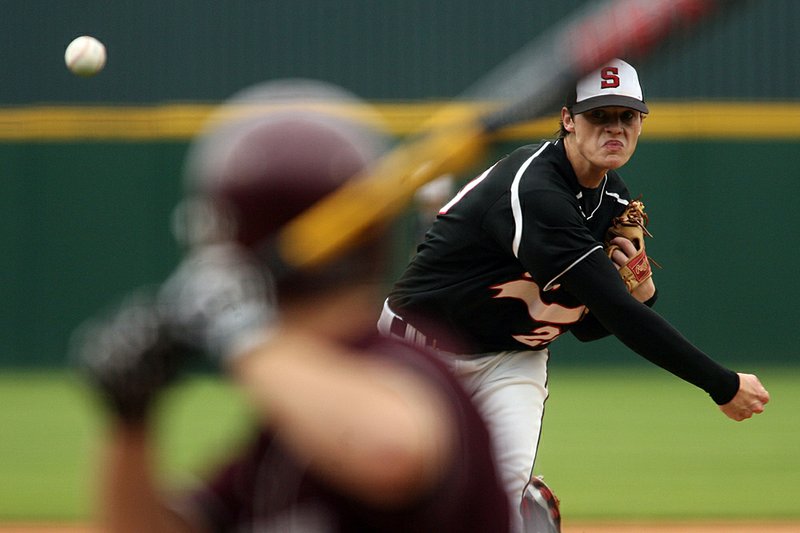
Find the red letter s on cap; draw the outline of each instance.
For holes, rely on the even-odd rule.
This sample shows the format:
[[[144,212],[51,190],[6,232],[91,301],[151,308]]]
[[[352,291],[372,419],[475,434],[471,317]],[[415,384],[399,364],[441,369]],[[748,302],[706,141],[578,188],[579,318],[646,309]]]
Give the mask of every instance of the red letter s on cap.
[[[606,67],[601,70],[600,75],[602,80],[601,83],[601,89],[615,88],[620,86],[620,80],[618,74],[618,68],[614,67]]]

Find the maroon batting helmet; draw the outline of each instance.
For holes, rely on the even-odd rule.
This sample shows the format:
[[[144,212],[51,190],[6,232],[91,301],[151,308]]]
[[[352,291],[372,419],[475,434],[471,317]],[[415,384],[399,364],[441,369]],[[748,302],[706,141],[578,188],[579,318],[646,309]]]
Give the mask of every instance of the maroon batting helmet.
[[[190,147],[185,170],[189,198],[178,211],[179,235],[190,246],[222,239],[233,239],[253,250],[263,249],[285,224],[348,181],[368,169],[388,147],[388,138],[376,113],[365,103],[342,89],[323,82],[308,80],[281,80],[266,83],[247,89],[226,102],[212,118],[209,126]],[[335,270],[334,264],[324,266],[325,271]]]

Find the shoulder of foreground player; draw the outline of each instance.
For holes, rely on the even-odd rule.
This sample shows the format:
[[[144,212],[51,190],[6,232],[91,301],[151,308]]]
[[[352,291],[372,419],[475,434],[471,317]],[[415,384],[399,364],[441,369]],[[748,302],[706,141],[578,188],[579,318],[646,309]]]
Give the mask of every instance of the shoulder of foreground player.
[[[459,402],[465,401],[470,403],[460,386],[445,362],[428,350],[416,347],[392,338],[381,335],[376,331],[365,332],[363,337],[358,341],[358,349],[375,358],[391,361],[419,373],[425,380],[435,383],[438,389],[446,392]],[[445,334],[436,327],[431,325],[426,329],[437,331],[437,338],[442,338]]]
[[[417,519],[422,530],[438,531],[443,530],[473,531],[506,530],[508,502],[495,468],[489,434],[482,417],[461,384],[442,358],[427,350],[416,348],[392,339],[371,337],[365,341],[378,356],[393,360],[416,373],[436,388],[452,411],[454,428],[458,435],[454,442],[456,446],[450,452],[449,467],[442,469],[440,479],[416,503],[412,523],[417,526]]]

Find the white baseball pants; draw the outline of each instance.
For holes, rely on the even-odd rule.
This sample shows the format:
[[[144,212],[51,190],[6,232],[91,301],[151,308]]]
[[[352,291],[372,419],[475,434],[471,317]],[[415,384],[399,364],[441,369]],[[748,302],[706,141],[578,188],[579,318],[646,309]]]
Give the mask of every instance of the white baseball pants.
[[[550,353],[546,350],[502,352],[470,357],[447,354],[453,370],[474,400],[485,420],[493,439],[496,459],[502,480],[508,492],[512,509],[512,525],[516,522],[514,530],[520,531],[519,508],[525,486],[531,478],[541,432],[545,401],[548,395],[547,382],[547,363]]]
[[[519,509],[525,487],[532,475],[541,432],[545,401],[548,396],[547,382],[549,350],[510,351],[482,354],[459,355],[446,352],[439,353],[450,366],[475,403],[484,418],[493,441],[495,458],[501,479],[509,494],[513,531],[521,531],[521,517]],[[387,336],[396,336],[406,342],[427,346],[428,340],[411,326],[406,324],[401,335],[392,332],[391,322],[399,318],[385,303],[378,325],[378,331]]]

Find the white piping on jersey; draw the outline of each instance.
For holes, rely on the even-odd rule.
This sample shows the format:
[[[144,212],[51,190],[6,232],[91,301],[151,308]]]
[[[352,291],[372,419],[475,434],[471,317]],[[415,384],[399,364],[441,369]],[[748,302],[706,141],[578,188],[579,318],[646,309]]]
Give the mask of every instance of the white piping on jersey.
[[[498,161],[477,177],[464,186],[450,201],[439,210],[438,214],[445,214],[455,204],[463,198],[466,194],[483,181],[493,168],[497,165]]]
[[[583,213],[583,209],[579,203],[579,208],[581,212],[587,220],[591,219],[596,212],[599,208],[602,202],[603,195],[607,194],[605,189],[607,182],[607,174],[605,174],[603,180],[601,192],[597,204],[590,214],[587,216]],[[579,191],[576,197],[579,201],[583,196],[583,191]]]
[[[511,205],[515,226],[515,232],[512,244],[512,251],[517,258],[522,235],[523,223],[521,204],[519,196],[519,186],[522,176],[533,160],[541,154],[551,143],[546,141],[539,149],[520,166],[515,176],[510,189],[511,195]]]
[[[569,270],[578,263],[584,259],[595,250],[602,249],[602,245],[597,245],[584,254],[572,263],[565,269],[546,284],[542,290],[547,291],[552,290],[556,284],[555,282]],[[586,219],[588,220],[594,215],[601,204],[603,195],[604,195],[614,198],[616,202],[620,203],[623,205],[628,205],[628,201],[621,197],[616,193],[604,190],[607,183],[607,173],[604,177],[603,188],[598,204]],[[579,199],[583,196],[581,191],[575,196]]]
[[[596,250],[604,248],[601,245],[597,245],[588,251],[572,263],[560,273],[557,275],[544,286],[542,290],[544,291],[548,291],[554,288],[556,280],[589,255]]]
[[[619,194],[611,192],[605,192],[605,194],[611,197],[615,198],[616,201],[621,204],[627,206],[629,203],[629,201],[624,199],[619,196]]]

